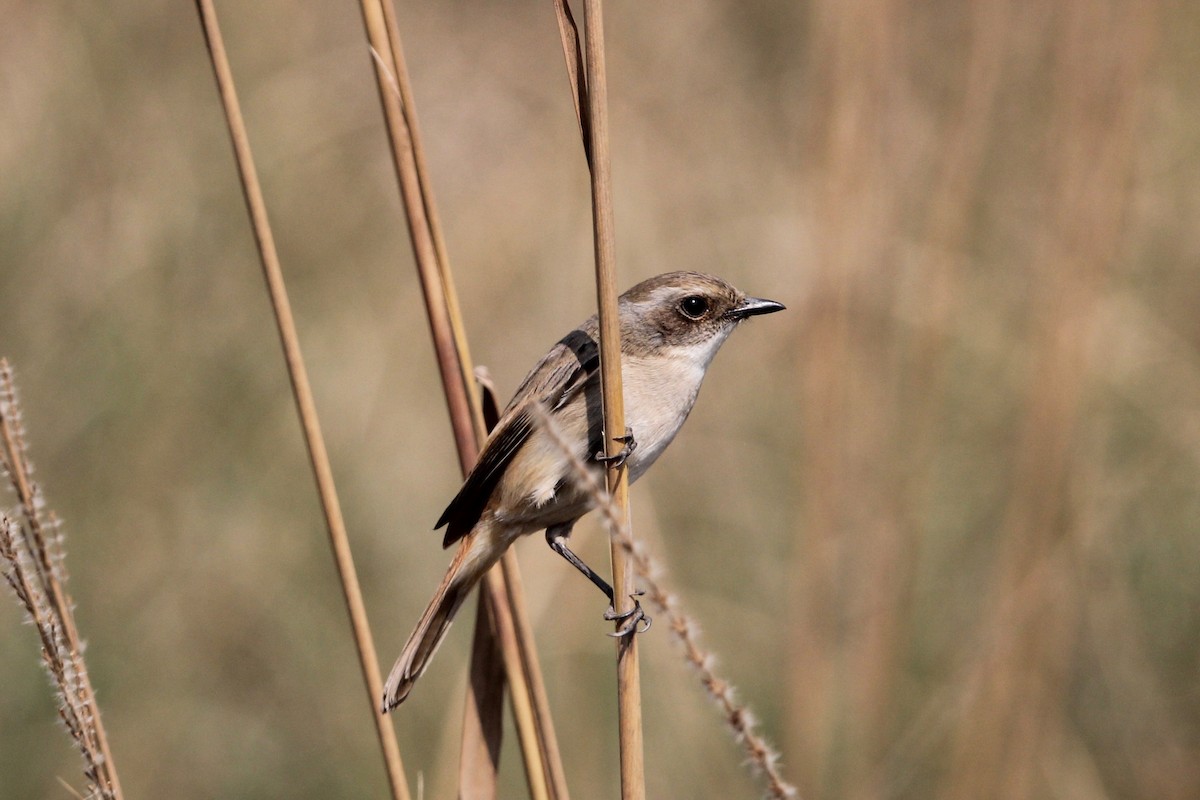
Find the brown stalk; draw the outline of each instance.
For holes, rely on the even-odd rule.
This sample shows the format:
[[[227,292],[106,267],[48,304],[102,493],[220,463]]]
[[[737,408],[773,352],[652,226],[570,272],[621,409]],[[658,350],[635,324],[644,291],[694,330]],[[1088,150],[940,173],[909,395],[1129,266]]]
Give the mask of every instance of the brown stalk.
[[[85,774],[101,797],[107,800],[121,800],[123,793],[83,654],[83,649],[75,623],[72,600],[65,590],[66,574],[57,520],[51,511],[44,522],[41,493],[33,483],[20,422],[21,416],[11,367],[6,359],[0,359],[0,473],[6,473],[18,498],[23,524],[0,515],[0,558],[7,562],[3,575],[34,622],[41,640],[43,661],[59,692],[59,716],[84,757]]]
[[[242,186],[246,201],[304,435],[325,518],[328,535],[350,621],[370,708],[393,797],[399,800],[408,800],[409,794],[394,730],[382,716],[378,701],[383,689],[377,659],[328,457],[302,355],[288,298],[231,71],[212,0],[196,0],[231,137]]]
[[[602,2],[598,0],[585,0],[585,61],[587,84],[585,142],[589,143],[600,347],[601,375],[606,455],[615,456],[623,445],[614,438],[625,431],[621,361],[621,345],[616,283],[615,243],[612,202]],[[622,797],[626,800],[642,800],[645,796],[644,763],[640,681],[637,637],[636,633],[617,638],[617,678],[621,783]],[[611,548],[615,610],[620,614],[632,610],[633,573],[624,549],[613,541]],[[608,489],[623,525],[629,520],[628,479],[626,469],[618,468],[607,472]],[[581,114],[584,104],[576,104]],[[583,85],[577,78],[574,86]]]
[[[376,74],[399,185],[460,461],[464,476],[473,465],[486,430],[471,372],[471,360],[424,156],[414,103],[394,11],[389,2],[362,0],[361,7],[368,39],[375,55]],[[568,798],[565,777],[523,595],[523,585],[515,554],[510,550],[485,578],[480,601],[491,606],[477,614],[477,620],[493,619],[512,697],[514,715],[531,793],[535,798]],[[473,673],[464,719],[463,752],[460,767],[460,795],[466,798],[495,796],[499,727],[484,729],[482,721],[492,717],[501,700],[502,686],[482,673]],[[481,668],[488,663],[482,652],[471,657]],[[482,648],[486,639],[477,635],[476,644]]]

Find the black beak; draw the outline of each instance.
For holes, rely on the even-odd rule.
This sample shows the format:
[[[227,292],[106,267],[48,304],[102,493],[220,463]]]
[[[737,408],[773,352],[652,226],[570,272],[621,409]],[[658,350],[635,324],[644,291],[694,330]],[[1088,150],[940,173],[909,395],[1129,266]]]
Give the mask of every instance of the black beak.
[[[741,320],[753,316],[773,313],[787,308],[782,304],[776,301],[751,297],[746,297],[736,306],[726,313],[727,318]]]

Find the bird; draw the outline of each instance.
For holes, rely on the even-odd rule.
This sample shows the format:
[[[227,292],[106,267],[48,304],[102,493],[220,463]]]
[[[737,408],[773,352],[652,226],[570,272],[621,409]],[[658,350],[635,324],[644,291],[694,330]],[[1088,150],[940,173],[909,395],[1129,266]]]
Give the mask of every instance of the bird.
[[[673,440],[692,409],[711,360],[735,328],[747,318],[786,309],[780,302],[748,296],[721,278],[699,272],[677,270],[644,280],[618,297],[624,408],[628,429],[613,439],[623,445],[617,454],[606,456],[601,396],[598,318],[592,316],[553,346],[524,379],[480,451],[476,464],[437,522],[435,530],[445,527],[443,547],[460,544],[444,577],[401,652],[384,686],[381,711],[387,713],[402,703],[428,665],[466,596],[516,539],[544,529],[548,544],[601,589],[613,604],[613,589],[566,546],[573,524],[595,506],[594,495],[572,478],[572,457],[600,475],[608,468],[624,467],[632,484],[653,464]],[[632,634],[646,617],[638,605],[622,616],[609,609],[605,618],[626,620],[616,635]],[[541,426],[535,404],[555,423],[557,438]],[[574,452],[563,452],[564,441]]]

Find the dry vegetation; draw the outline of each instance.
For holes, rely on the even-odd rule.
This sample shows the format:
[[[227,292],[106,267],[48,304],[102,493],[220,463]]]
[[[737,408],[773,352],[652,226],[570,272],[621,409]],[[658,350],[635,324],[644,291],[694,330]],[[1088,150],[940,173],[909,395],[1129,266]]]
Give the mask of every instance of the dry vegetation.
[[[1200,192],[1200,8],[1137,2],[816,3],[607,4],[618,261],[622,284],[671,268],[704,268],[789,305],[789,312],[747,327],[724,349],[686,431],[633,496],[633,521],[769,736],[804,798],[1188,798],[1200,795],[1200,324]],[[0,351],[18,367],[36,464],[70,530],[71,587],[95,685],[127,797],[337,797],[381,795],[386,783],[362,708],[360,680],[194,10],[190,3],[0,3]],[[362,25],[353,4],[219,4],[380,653],[394,653],[446,564],[430,525],[457,487],[457,468],[397,201]],[[401,5],[400,23],[474,356],[510,391],[532,360],[594,308],[587,181],[551,3]],[[532,539],[520,552],[568,780],[577,798],[614,796],[617,782],[611,646],[592,589]],[[663,626],[642,639],[649,797],[750,796],[756,788]],[[0,797],[60,797],[79,770],[16,603],[0,604]],[[461,624],[397,720],[409,777],[422,770],[428,798],[451,795],[469,632]],[[603,562],[606,538],[593,521],[575,535],[585,559]],[[509,797],[524,783],[510,734],[503,773]]]

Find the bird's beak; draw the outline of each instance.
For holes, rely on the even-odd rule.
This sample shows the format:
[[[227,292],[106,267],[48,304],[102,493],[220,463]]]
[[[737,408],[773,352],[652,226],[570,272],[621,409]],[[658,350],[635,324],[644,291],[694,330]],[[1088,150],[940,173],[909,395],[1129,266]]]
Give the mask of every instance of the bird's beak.
[[[746,297],[736,306],[725,314],[729,319],[741,320],[751,316],[768,314],[783,310],[786,308],[783,304],[773,300],[750,297]]]

